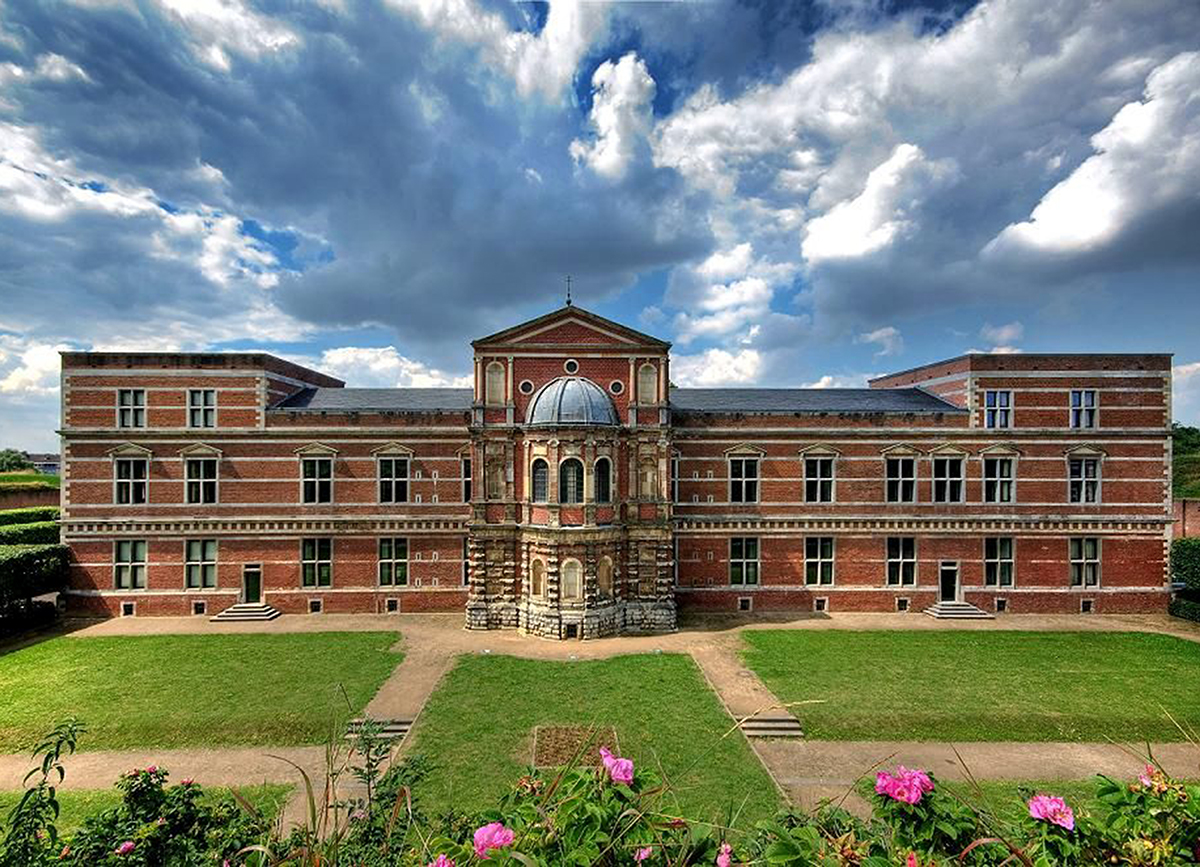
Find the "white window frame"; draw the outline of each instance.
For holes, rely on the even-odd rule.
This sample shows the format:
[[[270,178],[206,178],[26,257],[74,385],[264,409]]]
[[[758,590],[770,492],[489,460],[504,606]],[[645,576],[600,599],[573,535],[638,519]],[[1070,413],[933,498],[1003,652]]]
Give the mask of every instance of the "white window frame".
[[[983,539],[984,581],[984,587],[999,589],[1008,589],[1016,587],[1016,538],[1009,536],[988,536]],[[1003,564],[1008,564],[1009,568],[1008,582],[1004,584],[1002,572]],[[1004,556],[1003,549],[1003,542],[1008,542],[1008,557]],[[989,573],[993,572],[994,566],[994,579],[992,581]],[[994,551],[988,550],[994,542]]]
[[[117,389],[116,402],[116,427],[121,428],[146,428],[147,412],[147,390],[138,388],[124,388]],[[125,395],[129,395],[129,401],[125,402]]]
[[[216,456],[206,455],[202,456],[188,456],[184,458],[185,480],[185,503],[189,505],[211,505],[219,502],[219,477],[220,473],[219,460]],[[202,472],[199,476],[193,477],[193,462],[212,462],[213,475],[211,479],[205,478]],[[211,484],[212,498],[205,498],[205,492]],[[193,498],[193,485],[198,493],[198,497]]]
[[[1089,590],[1100,587],[1102,579],[1102,539],[1097,536],[1072,536],[1068,538],[1069,585],[1072,589]],[[1087,557],[1087,542],[1094,542],[1095,550],[1094,557]],[[1090,582],[1087,579],[1088,566],[1094,566],[1094,580]],[[1077,565],[1080,578],[1079,584],[1075,580],[1076,569]],[[1080,556],[1076,557],[1076,545],[1078,546]]]
[[[412,461],[408,454],[378,454],[376,458],[377,480],[376,491],[379,504],[407,503],[411,501]],[[398,476],[397,471],[402,466],[403,474]],[[398,487],[402,492],[402,496],[397,496]],[[385,496],[385,485],[390,494]],[[388,475],[385,475],[385,463],[388,469]]]
[[[890,503],[914,503],[918,501],[917,492],[917,460],[915,455],[885,455],[885,502]],[[892,461],[896,462],[898,474],[892,475]],[[904,494],[906,485],[909,485],[910,496],[906,498]],[[910,470],[910,474],[904,475],[905,461]],[[896,497],[892,495],[894,483],[896,487]]]
[[[825,587],[834,586],[836,580],[835,575],[836,565],[836,538],[832,536],[807,536],[804,541],[805,545],[804,555],[805,585]],[[826,581],[825,567],[829,567]],[[827,554],[825,548],[826,541],[828,545]],[[815,554],[810,553],[815,549]]]
[[[888,587],[917,587],[919,578],[917,541],[915,536],[889,536],[884,539],[885,553],[885,582]],[[905,581],[905,567],[911,563],[911,581]],[[897,546],[898,552],[896,556],[892,555],[892,540],[899,542]],[[907,555],[905,542],[911,543],[911,557]],[[896,581],[892,580],[892,565],[896,565]]]
[[[936,503],[961,503],[965,502],[966,461],[963,455],[957,454],[934,454],[931,459],[932,489],[932,501]],[[951,462],[957,462],[957,474],[950,474]],[[955,483],[958,487],[958,493],[956,497],[951,495]],[[939,462],[945,462],[943,472],[939,475]],[[939,497],[939,483],[944,485],[943,495]]]
[[[1101,504],[1102,488],[1102,460],[1100,456],[1079,454],[1067,456],[1068,503],[1083,505],[1097,505]],[[1088,477],[1087,470],[1089,464],[1094,464],[1094,475]],[[1091,499],[1086,498],[1090,485],[1093,495]],[[1079,464],[1079,476],[1075,474],[1075,463]],[[1079,496],[1075,496],[1077,483]]]
[[[1071,389],[1069,395],[1069,426],[1073,429],[1094,429],[1098,427],[1099,415],[1099,399],[1100,395],[1098,389]]]
[[[185,585],[185,590],[202,590],[215,588],[218,583],[218,568],[219,546],[218,539],[206,538],[208,539],[188,539],[184,541]],[[192,583],[193,570],[198,575],[198,583]],[[199,556],[193,556],[193,546],[198,546]],[[211,545],[211,560],[208,556],[209,549]],[[211,573],[211,584],[207,579]]]
[[[188,428],[203,429],[216,428],[216,389],[210,388],[188,389]]]
[[[150,462],[148,457],[132,457],[114,456],[113,461],[113,504],[121,506],[137,506],[149,504],[149,468]],[[121,477],[121,464],[128,464],[130,468],[130,475],[126,478]],[[138,464],[142,465],[142,475],[140,479],[133,474],[133,467]],[[142,500],[136,500],[132,496],[141,484]],[[122,487],[128,490],[128,499],[122,501],[121,496]]]
[[[113,587],[120,591],[145,590],[147,585],[148,559],[148,542],[143,539],[122,539],[113,541]],[[121,582],[123,575],[128,577],[125,587]],[[124,549],[129,552],[128,556],[123,556]],[[141,557],[137,558],[139,552]]]
[[[333,456],[301,454],[300,459],[301,478],[300,483],[301,503],[305,505],[325,505],[333,502]],[[314,467],[319,467],[319,463],[325,463],[328,467],[328,476],[322,477],[319,472],[310,478],[308,474],[309,462],[313,462]],[[328,498],[322,499],[320,495],[322,482],[328,485]],[[307,488],[310,481],[314,486],[314,497],[310,499],[307,495]]]
[[[729,545],[728,578],[730,586],[739,586],[748,587],[761,586],[761,542],[759,537],[753,536],[737,536],[729,538]],[[740,579],[734,579],[735,565],[740,567]],[[753,544],[753,556],[747,556],[747,547]],[[735,556],[739,544],[741,548],[740,556]],[[752,572],[753,580],[749,577]]]
[[[982,501],[986,504],[1009,505],[1017,502],[1017,459],[1015,455],[1003,454],[987,454],[982,457],[982,479],[983,483],[982,494]],[[1003,475],[998,472],[1006,460],[1008,464],[1008,475]],[[989,462],[995,462],[996,474],[989,474]],[[1000,496],[1005,489],[1004,484],[1007,483],[1008,498]],[[991,490],[989,495],[989,485],[993,486]]]
[[[739,504],[752,504],[761,502],[761,456],[756,454],[736,454],[727,456],[727,469],[729,484],[728,494],[730,503]],[[734,465],[740,466],[740,475],[735,478]],[[753,475],[748,475],[746,471],[748,466],[753,468]]]
[[[984,427],[990,429],[1008,429],[1012,428],[1013,408],[1013,391],[1005,389],[987,389],[984,393]]]
[[[377,539],[377,586],[392,588],[409,586],[410,543],[408,537],[384,536]],[[389,574],[388,581],[384,580],[385,565]],[[403,556],[397,556],[402,549]]]
[[[803,467],[804,501],[814,503],[831,503],[836,501],[836,456],[827,454],[802,455]],[[821,471],[824,462],[828,462],[829,475],[825,476]],[[810,484],[816,485],[817,497],[811,496],[809,488]],[[810,462],[815,462],[817,471],[815,475],[810,472]],[[828,497],[821,496],[823,487],[828,484]]]
[[[302,588],[331,588],[333,584],[333,569],[334,541],[332,537],[305,537],[300,540],[300,582]],[[320,568],[323,564],[327,566],[327,579],[323,584],[320,580]],[[306,575],[308,564],[312,565],[313,582],[306,581]],[[312,543],[313,557],[306,558],[306,543]],[[327,557],[321,557],[321,542],[327,543]]]

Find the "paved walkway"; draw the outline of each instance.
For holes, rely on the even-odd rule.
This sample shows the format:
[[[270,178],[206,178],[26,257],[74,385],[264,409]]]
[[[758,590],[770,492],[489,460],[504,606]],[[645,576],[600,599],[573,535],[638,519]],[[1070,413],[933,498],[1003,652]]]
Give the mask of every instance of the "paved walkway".
[[[1200,626],[1161,615],[1093,616],[1011,615],[988,621],[939,621],[916,614],[841,614],[776,618],[700,617],[686,620],[678,634],[622,637],[582,642],[551,641],[522,636],[514,631],[466,632],[460,614],[446,615],[286,615],[266,623],[213,623],[204,618],[119,618],[95,623],[70,625],[70,637],[196,633],[256,633],[400,630],[405,657],[364,710],[374,718],[415,719],[458,654],[486,652],[547,660],[600,659],[620,655],[660,651],[690,654],[731,716],[738,719],[783,707],[757,676],[743,665],[739,652],[743,629],[1130,631],[1158,632],[1200,642]],[[751,738],[750,743],[783,792],[798,806],[809,806],[821,798],[845,796],[855,780],[878,765],[905,764],[930,768],[949,779],[964,774],[951,744],[889,742],[828,742]],[[66,788],[108,787],[126,769],[156,763],[170,768],[174,780],[191,777],[204,784],[226,786],[278,781],[303,786],[294,768],[267,755],[289,757],[320,782],[325,774],[325,747],[235,748],[215,750],[154,750],[82,753],[68,759]],[[972,743],[956,745],[971,774],[980,779],[1079,779],[1102,772],[1125,778],[1139,770],[1142,760],[1115,744]],[[1170,772],[1184,776],[1200,776],[1200,748],[1172,743],[1153,750]],[[0,756],[0,789],[16,789],[30,764],[28,756]],[[284,821],[302,818],[303,794],[290,803]],[[847,806],[864,806],[851,796]]]

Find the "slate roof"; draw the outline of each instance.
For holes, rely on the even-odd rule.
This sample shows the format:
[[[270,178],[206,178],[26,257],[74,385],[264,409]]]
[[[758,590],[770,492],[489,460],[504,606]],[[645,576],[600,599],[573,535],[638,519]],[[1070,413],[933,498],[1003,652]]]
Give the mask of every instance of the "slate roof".
[[[961,408],[919,388],[828,388],[761,389],[743,388],[671,388],[670,393],[671,408],[676,411],[719,414],[742,413],[892,413],[967,412]]]
[[[299,410],[341,412],[358,411],[423,412],[444,411],[465,411],[471,409],[474,393],[472,388],[406,388],[306,388],[287,398],[273,408],[281,410]]]

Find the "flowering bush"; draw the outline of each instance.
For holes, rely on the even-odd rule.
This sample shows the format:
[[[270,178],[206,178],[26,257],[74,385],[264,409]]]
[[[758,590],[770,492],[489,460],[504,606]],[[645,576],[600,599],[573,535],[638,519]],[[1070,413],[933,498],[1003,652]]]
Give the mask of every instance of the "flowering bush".
[[[961,852],[980,836],[975,813],[953,795],[939,790],[933,776],[921,770],[909,769],[902,765],[892,774],[881,772],[876,776],[874,814],[887,826],[887,832],[897,848],[927,854]],[[976,849],[973,853],[976,861],[986,854]]]

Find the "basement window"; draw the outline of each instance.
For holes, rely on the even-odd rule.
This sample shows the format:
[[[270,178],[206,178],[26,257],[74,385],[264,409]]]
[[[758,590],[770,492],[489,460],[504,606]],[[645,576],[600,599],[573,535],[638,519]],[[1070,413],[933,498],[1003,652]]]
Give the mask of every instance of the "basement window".
[[[386,601],[386,611],[389,613],[395,613],[399,611],[399,600],[396,598],[388,598]]]
[[[578,638],[578,630],[579,628],[577,624],[568,624],[565,628],[565,632],[566,638],[571,639]]]
[[[206,602],[202,601],[193,601],[192,606],[192,614],[196,616],[201,616],[206,614]]]
[[[907,612],[910,608],[910,600],[907,598],[896,598],[896,612]]]
[[[814,612],[821,613],[828,611],[828,597],[819,597],[814,600]]]
[[[136,609],[136,603],[132,602],[123,602],[121,605],[121,617],[127,617],[134,616]]]
[[[1084,614],[1089,614],[1094,612],[1094,600],[1090,599],[1082,599],[1080,602],[1080,612]]]
[[[998,613],[1005,613],[1008,609],[1008,600],[1003,598],[997,598],[995,601],[995,611]]]
[[[745,612],[752,611],[752,597],[738,597],[737,603],[738,605],[738,611]]]
[[[322,600],[318,599],[310,599],[308,602],[308,609],[310,614],[317,614],[322,612]]]

